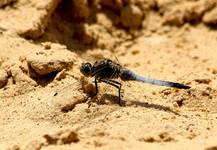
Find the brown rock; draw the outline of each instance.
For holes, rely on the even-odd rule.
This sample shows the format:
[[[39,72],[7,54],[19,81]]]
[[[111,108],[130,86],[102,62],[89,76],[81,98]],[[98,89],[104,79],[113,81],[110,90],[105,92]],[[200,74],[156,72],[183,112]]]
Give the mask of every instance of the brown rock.
[[[135,5],[129,5],[125,7],[124,7],[121,12],[121,22],[123,26],[131,28],[136,28],[140,26],[141,26],[143,19],[143,13],[140,9],[140,8]]]

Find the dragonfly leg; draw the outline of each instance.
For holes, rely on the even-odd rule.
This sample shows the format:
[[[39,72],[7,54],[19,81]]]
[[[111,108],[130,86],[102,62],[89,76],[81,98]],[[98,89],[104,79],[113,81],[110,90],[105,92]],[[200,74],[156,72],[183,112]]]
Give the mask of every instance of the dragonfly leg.
[[[96,77],[94,81],[95,85],[95,93],[93,95],[89,95],[86,99],[85,101],[89,101],[88,100],[90,97],[92,98],[95,97],[98,93],[98,86]],[[91,103],[89,103],[90,101],[88,103],[88,109],[91,105]]]
[[[95,85],[95,95],[94,93],[93,97],[97,95],[98,91],[98,86],[96,77],[94,81]]]
[[[109,84],[117,88],[118,89],[119,99],[119,105],[121,105],[121,85],[122,87],[121,83],[118,82],[113,80],[107,80],[101,79],[100,81],[104,82],[105,83]]]

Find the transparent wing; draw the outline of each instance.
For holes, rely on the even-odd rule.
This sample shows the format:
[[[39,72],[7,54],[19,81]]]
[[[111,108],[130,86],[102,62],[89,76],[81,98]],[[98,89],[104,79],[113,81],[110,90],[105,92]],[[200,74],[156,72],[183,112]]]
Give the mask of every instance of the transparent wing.
[[[125,86],[130,87],[133,85],[128,81],[124,81],[124,82],[120,80],[120,83]],[[117,63],[118,63],[122,66],[124,67],[123,63],[122,65],[121,63],[117,57],[115,56],[114,56]],[[123,92],[123,87],[122,90]]]

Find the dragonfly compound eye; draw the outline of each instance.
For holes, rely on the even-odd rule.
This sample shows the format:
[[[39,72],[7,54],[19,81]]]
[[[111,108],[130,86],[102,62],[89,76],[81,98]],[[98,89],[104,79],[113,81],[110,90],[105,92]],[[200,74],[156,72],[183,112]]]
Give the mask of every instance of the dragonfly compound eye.
[[[80,68],[81,73],[85,75],[86,76],[90,76],[92,67],[93,66],[89,63],[84,63],[83,65],[82,63],[81,70]]]

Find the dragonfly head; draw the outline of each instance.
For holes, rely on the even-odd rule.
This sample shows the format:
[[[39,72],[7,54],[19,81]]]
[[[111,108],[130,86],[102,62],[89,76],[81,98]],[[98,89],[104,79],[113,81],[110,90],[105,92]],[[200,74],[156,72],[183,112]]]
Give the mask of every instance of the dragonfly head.
[[[80,71],[83,75],[87,77],[90,76],[91,76],[92,70],[92,65],[89,63],[82,63],[81,68],[80,66]]]

